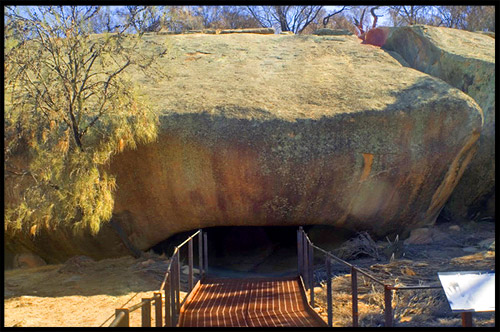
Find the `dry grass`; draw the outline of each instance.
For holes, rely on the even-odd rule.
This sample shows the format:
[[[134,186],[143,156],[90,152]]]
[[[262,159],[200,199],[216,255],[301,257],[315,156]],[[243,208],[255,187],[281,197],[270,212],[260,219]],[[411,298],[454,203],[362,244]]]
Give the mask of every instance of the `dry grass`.
[[[391,262],[387,258],[379,262],[368,258],[356,260],[350,262],[362,268],[367,272],[385,283],[398,286],[422,285],[441,286],[436,273],[450,271],[495,270],[495,255],[494,246],[487,249],[480,244],[482,240],[491,238],[495,231],[495,224],[490,222],[475,224],[473,228],[468,224],[462,224],[459,232],[447,233],[455,240],[417,246],[405,245],[403,249],[407,255],[404,259],[397,259]],[[461,327],[461,315],[450,310],[443,288],[422,290],[399,290],[393,292],[393,302],[394,326],[403,327]],[[384,326],[384,288],[358,273],[358,298],[359,326]],[[332,267],[334,275],[332,279],[333,326],[337,327],[352,326],[351,276],[346,268],[337,264]],[[322,279],[321,288],[317,288],[315,300],[320,315],[327,321],[326,281]],[[494,312],[473,313],[473,326],[495,326]],[[434,226],[443,232],[447,230],[450,224],[442,224]],[[478,252],[468,254],[464,249],[473,248]],[[316,266],[318,272],[323,266]],[[317,277],[324,274],[318,273]]]
[[[153,267],[163,271],[167,260],[160,256],[152,256],[136,260],[130,257],[98,261],[73,271],[59,272],[63,265],[50,265],[32,269],[5,270],[4,297],[5,326],[51,327],[70,326],[99,326],[111,315],[134,295],[139,293],[127,306],[138,303],[142,297],[150,297],[160,286],[162,278]],[[400,259],[386,264],[369,262],[358,260],[354,263],[361,266],[371,274],[389,284],[407,285],[424,284],[439,285],[436,271],[495,270],[495,250],[484,250],[468,255],[458,247],[456,256],[445,245],[418,247],[418,255],[411,259]],[[460,315],[452,313],[442,289],[434,290],[412,290],[395,292],[393,297],[394,325],[400,327],[426,327],[440,326],[457,327],[461,325]],[[358,298],[359,326],[384,326],[384,305],[383,288],[358,273]],[[351,287],[351,277],[347,270],[334,265],[334,275],[332,279],[333,311],[333,327],[352,326]],[[477,226],[473,234],[467,229],[453,235],[457,242],[473,245],[494,234],[494,223],[484,223]],[[323,279],[315,294],[317,309],[322,317],[327,321],[326,302],[326,285]],[[474,326],[495,326],[494,313],[473,313]],[[131,315],[131,326],[140,326],[140,309]]]
[[[475,254],[452,258],[444,265],[418,261],[404,260],[397,260],[387,264],[376,264],[371,266],[369,273],[389,284],[394,284],[399,286],[424,284],[429,285],[439,285],[437,278],[437,271],[450,270],[477,270],[494,268],[495,251],[484,251]],[[427,289],[425,290],[400,290],[393,292],[393,302],[394,326],[410,327],[415,326],[425,327],[438,326],[461,326],[461,315],[452,312],[442,289]],[[375,283],[362,275],[358,274],[358,304],[359,326],[369,326],[373,327],[385,325],[384,312],[384,290],[382,286]],[[351,274],[343,274],[332,277],[333,327],[343,327],[352,326],[352,309]],[[321,288],[315,290],[315,302],[323,319],[327,321],[326,281],[321,281]],[[474,326],[495,326],[494,313],[474,313]]]
[[[359,326],[379,326],[383,324],[384,314],[384,303],[383,288],[370,282],[365,278],[360,276],[358,279],[358,308]],[[333,319],[333,326],[337,327],[352,326],[352,311],[351,278],[351,274],[333,277],[332,280],[332,285]],[[319,313],[327,321],[326,302],[327,304],[326,293],[326,283],[322,282],[321,291],[317,292],[315,299],[317,305],[324,309]]]

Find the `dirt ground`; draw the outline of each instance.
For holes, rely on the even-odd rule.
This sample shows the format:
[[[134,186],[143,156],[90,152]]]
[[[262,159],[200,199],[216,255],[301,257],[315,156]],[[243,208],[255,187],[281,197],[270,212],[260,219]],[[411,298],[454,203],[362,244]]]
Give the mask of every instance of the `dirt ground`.
[[[459,225],[450,223],[437,224],[432,229],[437,236],[436,240],[429,244],[409,245],[405,244],[401,247],[404,255],[391,261],[389,256],[383,253],[388,243],[376,242],[380,254],[379,261],[367,256],[362,256],[349,262],[364,269],[368,273],[387,284],[404,286],[419,285],[441,286],[436,272],[459,271],[482,271],[495,270],[495,222],[470,222]],[[402,290],[393,292],[394,326],[403,327],[461,327],[461,315],[451,311],[443,289],[427,290]],[[384,326],[384,288],[358,273],[358,298],[359,326]],[[342,265],[338,263],[333,265],[332,291],[333,313],[333,327],[352,326],[351,285],[351,273]],[[326,287],[324,267],[316,265],[315,277],[317,285],[315,289],[316,311],[327,321]],[[474,326],[495,326],[495,312],[482,312],[472,314]]]
[[[130,306],[140,302],[141,298],[152,297],[154,292],[160,288],[168,262],[168,258],[150,252],[138,259],[127,257],[94,261],[81,256],[68,260],[65,264],[51,265],[29,269],[5,270],[4,294],[5,326],[32,327],[89,327],[107,326],[112,322],[115,308]],[[380,255],[379,260],[366,256],[361,256],[349,261],[361,267],[368,272],[385,281],[402,285],[413,285],[418,284],[439,285],[437,271],[495,270],[495,222],[478,222],[457,225],[442,222],[434,227],[440,235],[438,241],[423,245],[402,245],[404,255],[391,261],[384,251],[386,244],[377,242]],[[461,316],[451,312],[442,289],[434,290],[397,292],[393,300],[395,326],[461,326]],[[359,326],[384,326],[383,306],[383,290],[365,278],[358,276],[359,294]],[[350,272],[336,263],[333,267],[334,326],[351,326]],[[326,290],[321,257],[317,257],[315,278],[317,283],[316,294],[317,309],[326,321]],[[494,313],[474,313],[474,326],[495,326]],[[140,309],[131,314],[131,326],[140,326]]]
[[[152,298],[154,292],[160,288],[168,262],[166,257],[147,253],[141,258],[126,257],[96,261],[88,260],[81,256],[69,260],[64,264],[43,266],[38,268],[5,270],[4,296],[5,326],[30,327],[97,327],[102,325],[107,326],[112,322],[115,308],[128,307],[140,302],[142,298]],[[140,310],[136,310],[130,314],[130,326],[140,326],[141,318]],[[181,299],[186,294],[181,292]],[[154,307],[151,314],[154,318]]]

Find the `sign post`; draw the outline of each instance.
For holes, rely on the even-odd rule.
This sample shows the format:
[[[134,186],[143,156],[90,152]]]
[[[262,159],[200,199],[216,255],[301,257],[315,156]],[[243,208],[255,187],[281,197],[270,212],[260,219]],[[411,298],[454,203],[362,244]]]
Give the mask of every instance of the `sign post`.
[[[444,290],[452,312],[457,313],[461,313],[462,319],[462,326],[467,327],[472,327],[472,312],[480,312],[495,311],[495,271],[462,271],[460,272],[438,272],[438,276]]]

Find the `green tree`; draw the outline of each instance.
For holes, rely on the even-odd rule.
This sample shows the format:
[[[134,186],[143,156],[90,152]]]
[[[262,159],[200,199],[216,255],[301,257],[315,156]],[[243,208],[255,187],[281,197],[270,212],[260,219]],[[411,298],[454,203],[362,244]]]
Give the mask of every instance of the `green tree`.
[[[4,62],[5,84],[5,132],[4,141],[5,163],[4,177],[19,187],[19,197],[5,206],[5,229],[32,231],[38,227],[54,228],[61,224],[72,224],[74,231],[88,229],[96,234],[101,224],[111,219],[114,201],[115,178],[105,170],[112,156],[126,148],[135,148],[138,143],[150,142],[156,138],[158,118],[129,78],[129,69],[152,70],[155,59],[167,51],[158,45],[145,46],[141,34],[127,35],[120,33],[96,35],[92,23],[102,7],[49,6],[45,7],[5,7],[5,55]],[[156,76],[162,73],[155,67]]]

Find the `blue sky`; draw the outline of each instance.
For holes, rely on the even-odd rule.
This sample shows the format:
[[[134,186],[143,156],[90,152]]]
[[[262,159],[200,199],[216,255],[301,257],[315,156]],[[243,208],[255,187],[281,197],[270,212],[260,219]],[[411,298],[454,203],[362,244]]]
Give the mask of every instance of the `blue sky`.
[[[380,17],[379,17],[377,22],[377,26],[385,26],[390,25],[390,18],[387,7],[383,7],[376,11],[377,15],[384,15]],[[339,10],[343,7],[341,6],[327,6],[323,7],[325,8],[327,12],[334,12]],[[371,20],[371,14],[369,12],[364,15],[368,15]]]

